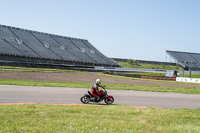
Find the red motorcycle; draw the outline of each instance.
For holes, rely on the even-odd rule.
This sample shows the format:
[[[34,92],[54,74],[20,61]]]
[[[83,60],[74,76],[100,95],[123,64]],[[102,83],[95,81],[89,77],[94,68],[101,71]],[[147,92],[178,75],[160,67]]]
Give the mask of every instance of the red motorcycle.
[[[106,87],[104,86],[101,87],[105,90],[103,91],[104,90],[100,90],[100,91],[103,95],[100,96],[99,100],[95,100],[97,99],[92,95],[91,94],[89,90],[88,93],[89,94],[86,94],[80,98],[80,101],[84,104],[89,104],[89,102],[97,102],[98,103],[104,100],[104,102],[108,105],[112,104],[114,101],[114,97],[110,95],[107,94]]]

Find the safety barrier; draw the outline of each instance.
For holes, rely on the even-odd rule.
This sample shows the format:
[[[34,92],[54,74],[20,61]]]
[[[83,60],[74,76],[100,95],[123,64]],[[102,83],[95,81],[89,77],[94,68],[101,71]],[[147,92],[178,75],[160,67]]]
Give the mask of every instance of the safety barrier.
[[[177,76],[176,81],[183,82],[197,83],[200,83],[200,79],[198,78],[186,78],[182,77],[178,77]]]

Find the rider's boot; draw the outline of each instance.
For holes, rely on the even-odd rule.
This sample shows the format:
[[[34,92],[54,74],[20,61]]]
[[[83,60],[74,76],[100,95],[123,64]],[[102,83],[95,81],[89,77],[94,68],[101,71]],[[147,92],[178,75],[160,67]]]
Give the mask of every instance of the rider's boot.
[[[95,97],[95,101],[98,102],[100,101],[100,97]]]

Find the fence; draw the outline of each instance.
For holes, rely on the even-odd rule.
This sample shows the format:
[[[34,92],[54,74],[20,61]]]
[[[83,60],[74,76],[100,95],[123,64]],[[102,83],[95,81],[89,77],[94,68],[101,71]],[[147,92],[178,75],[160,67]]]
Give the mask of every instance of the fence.
[[[178,71],[178,77],[192,78],[200,78],[200,71]]]

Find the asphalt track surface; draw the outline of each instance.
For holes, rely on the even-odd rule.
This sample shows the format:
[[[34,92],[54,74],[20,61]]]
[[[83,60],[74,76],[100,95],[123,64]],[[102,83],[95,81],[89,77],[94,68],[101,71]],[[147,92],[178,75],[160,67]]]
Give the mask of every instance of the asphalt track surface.
[[[90,89],[74,88],[50,87],[43,87],[21,86],[14,86],[0,85],[0,103],[45,103],[66,104],[82,104],[80,101],[80,97],[88,91]],[[107,90],[109,95],[110,95],[114,96],[115,100],[114,104],[129,105],[129,106],[142,107],[148,107],[169,108],[183,108],[196,109],[200,108],[200,95],[183,94],[171,93],[148,92],[135,91],[115,90]],[[97,104],[106,104],[103,102],[99,103]]]

